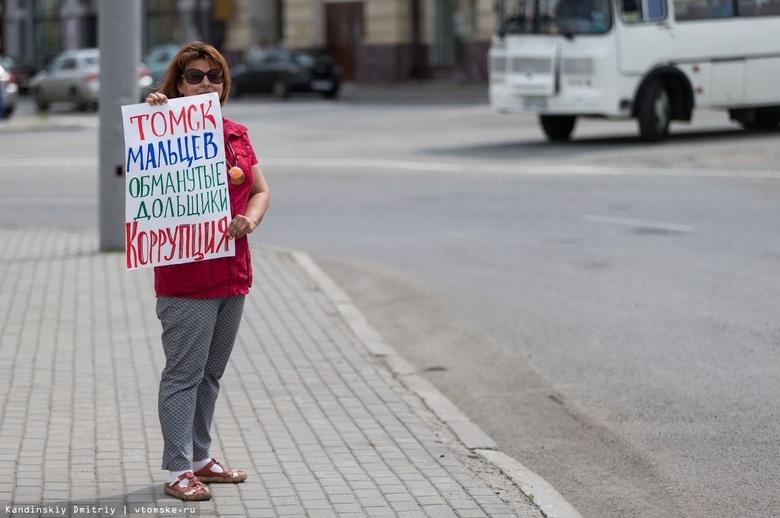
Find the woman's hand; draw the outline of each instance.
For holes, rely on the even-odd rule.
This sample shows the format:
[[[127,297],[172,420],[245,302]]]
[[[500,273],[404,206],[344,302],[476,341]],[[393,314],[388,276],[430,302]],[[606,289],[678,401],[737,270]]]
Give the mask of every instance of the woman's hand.
[[[252,233],[259,223],[254,220],[244,215],[237,215],[230,223],[228,229],[228,236],[232,239],[240,238]]]
[[[168,99],[166,95],[159,92],[155,92],[148,95],[146,99],[146,102],[153,106],[158,105],[164,104],[168,102]]]
[[[231,238],[239,238],[251,233],[259,226],[269,205],[270,197],[268,187],[261,170],[259,164],[255,163],[252,167],[252,171],[254,175],[254,179],[245,211],[245,215],[237,215],[229,225],[228,230],[228,236]]]

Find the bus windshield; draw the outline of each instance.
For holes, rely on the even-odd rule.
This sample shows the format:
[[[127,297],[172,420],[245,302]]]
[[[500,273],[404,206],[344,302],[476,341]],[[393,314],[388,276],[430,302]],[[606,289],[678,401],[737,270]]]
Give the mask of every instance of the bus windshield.
[[[498,18],[497,34],[502,37],[507,34],[560,34],[568,38],[572,38],[577,35],[600,34],[609,31],[612,25],[612,13],[609,0],[505,0],[497,2]]]

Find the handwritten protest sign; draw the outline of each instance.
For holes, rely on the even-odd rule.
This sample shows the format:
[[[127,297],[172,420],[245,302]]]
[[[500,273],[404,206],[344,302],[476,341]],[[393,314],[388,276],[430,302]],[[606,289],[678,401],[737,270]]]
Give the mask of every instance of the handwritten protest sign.
[[[122,107],[125,147],[126,199],[126,260],[127,270],[205,260],[234,255],[235,251],[227,235],[231,215],[227,181],[220,102],[217,93],[171,99],[164,105],[135,104]]]

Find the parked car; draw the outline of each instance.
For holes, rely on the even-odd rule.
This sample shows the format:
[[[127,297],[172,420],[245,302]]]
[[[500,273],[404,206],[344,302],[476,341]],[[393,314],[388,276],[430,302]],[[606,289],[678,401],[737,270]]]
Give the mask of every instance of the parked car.
[[[7,118],[11,116],[16,107],[18,96],[18,85],[15,76],[5,62],[0,59],[0,118]]]
[[[161,81],[171,60],[180,49],[180,45],[168,44],[156,46],[149,50],[142,60],[149,70],[152,78],[152,85],[155,86]]]
[[[277,48],[266,48],[250,52],[245,59],[231,70],[231,95],[238,96],[248,93],[271,92],[276,98],[286,98],[293,92],[317,92],[328,99],[337,97],[341,84],[341,71],[329,53],[322,50],[297,50]]]
[[[29,83],[31,79],[39,70],[39,68],[29,64],[19,62],[8,56],[0,56],[0,61],[3,61],[15,76],[20,94],[26,94],[29,88]]]
[[[64,102],[73,103],[77,109],[84,111],[97,108],[100,88],[99,69],[100,59],[99,48],[70,50],[58,54],[47,68],[41,71],[31,80],[30,89],[39,110],[46,111],[51,103]],[[139,85],[141,92],[139,102],[142,102],[151,89],[152,79],[148,70],[143,64],[139,64]]]

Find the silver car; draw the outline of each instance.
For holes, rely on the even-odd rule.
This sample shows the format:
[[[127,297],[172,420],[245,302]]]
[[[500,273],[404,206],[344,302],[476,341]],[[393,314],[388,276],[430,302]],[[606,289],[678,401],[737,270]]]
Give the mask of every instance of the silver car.
[[[57,55],[46,69],[40,72],[31,80],[30,89],[39,110],[46,111],[51,103],[66,102],[74,104],[76,109],[84,111],[97,109],[98,105],[100,82],[99,74],[100,54],[99,49],[92,48],[65,51]],[[148,92],[152,82],[151,76],[145,66],[141,64],[139,68],[139,85],[141,89],[141,102]]]
[[[19,93],[18,85],[13,73],[11,72],[10,67],[6,65],[4,61],[0,59],[0,118],[9,118],[15,110]]]

